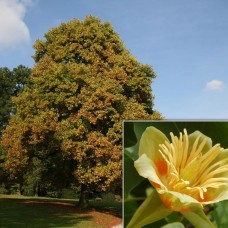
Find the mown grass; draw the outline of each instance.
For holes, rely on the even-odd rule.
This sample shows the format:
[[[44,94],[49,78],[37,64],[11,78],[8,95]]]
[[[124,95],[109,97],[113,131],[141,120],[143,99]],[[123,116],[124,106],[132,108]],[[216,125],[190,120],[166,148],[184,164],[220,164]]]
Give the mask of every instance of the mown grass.
[[[77,201],[75,200],[54,199],[41,197],[30,197],[14,196],[0,195],[0,228],[10,228],[19,227],[17,228],[44,227],[46,228],[51,227],[67,227],[88,228],[97,227],[101,228],[110,227],[110,224],[117,225],[121,220],[121,203],[115,202],[94,202],[94,201],[90,203],[90,208],[86,211],[77,209],[76,205]]]

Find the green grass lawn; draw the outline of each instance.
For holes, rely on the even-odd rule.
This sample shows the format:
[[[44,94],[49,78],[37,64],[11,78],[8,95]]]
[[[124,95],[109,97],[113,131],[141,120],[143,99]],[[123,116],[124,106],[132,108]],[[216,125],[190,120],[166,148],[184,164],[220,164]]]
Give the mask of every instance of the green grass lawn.
[[[81,211],[76,206],[77,201],[71,200],[53,199],[49,198],[37,197],[30,197],[14,196],[0,195],[0,227],[3,228],[17,228],[24,227],[33,228],[64,227],[91,228],[95,227],[104,228],[108,228],[115,225],[121,223],[121,210],[122,208],[121,203],[115,202],[90,202],[90,209]]]

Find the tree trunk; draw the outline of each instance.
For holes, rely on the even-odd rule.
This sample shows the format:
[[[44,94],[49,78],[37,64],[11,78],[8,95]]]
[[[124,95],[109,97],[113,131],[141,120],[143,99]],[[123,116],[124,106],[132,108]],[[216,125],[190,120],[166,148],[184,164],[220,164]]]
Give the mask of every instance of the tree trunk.
[[[37,180],[35,187],[35,192],[34,196],[37,197],[38,197],[39,193],[39,182]]]
[[[78,206],[80,209],[84,209],[88,207],[89,203],[88,198],[89,195],[88,188],[86,185],[82,184],[81,187],[80,200],[79,198]]]
[[[19,183],[18,188],[16,192],[17,195],[22,195],[22,184],[20,184]]]

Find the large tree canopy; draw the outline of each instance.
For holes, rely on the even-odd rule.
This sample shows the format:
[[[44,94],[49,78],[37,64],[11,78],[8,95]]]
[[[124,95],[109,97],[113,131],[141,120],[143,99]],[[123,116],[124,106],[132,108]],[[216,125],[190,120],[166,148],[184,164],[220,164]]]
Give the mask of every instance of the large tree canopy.
[[[4,167],[15,177],[21,176],[21,171],[25,172],[34,157],[44,161],[57,154],[61,154],[62,160],[74,160],[73,172],[75,179],[82,185],[98,191],[104,191],[117,184],[121,187],[122,165],[121,158],[122,120],[141,119],[161,119],[160,113],[152,111],[153,99],[151,88],[152,79],[155,78],[155,74],[150,66],[139,63],[124,46],[119,36],[108,22],[102,23],[97,17],[89,16],[83,21],[75,19],[50,30],[45,35],[45,40],[36,40],[34,58],[36,63],[31,75],[32,85],[24,90],[14,101],[17,108],[17,113],[11,120],[3,135],[2,143],[7,151],[7,158]]]

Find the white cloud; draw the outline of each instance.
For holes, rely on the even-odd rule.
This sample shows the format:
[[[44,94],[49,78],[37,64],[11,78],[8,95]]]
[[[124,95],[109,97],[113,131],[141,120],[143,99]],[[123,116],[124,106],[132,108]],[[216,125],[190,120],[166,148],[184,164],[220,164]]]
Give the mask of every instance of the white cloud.
[[[28,6],[32,3],[32,0],[0,0],[0,49],[14,46],[18,44],[29,42],[30,38],[30,35],[29,30],[27,26],[24,21],[24,17]]]
[[[206,84],[206,89],[211,91],[215,91],[220,90],[224,88],[224,85],[223,81],[217,80],[213,80],[209,82]]]

